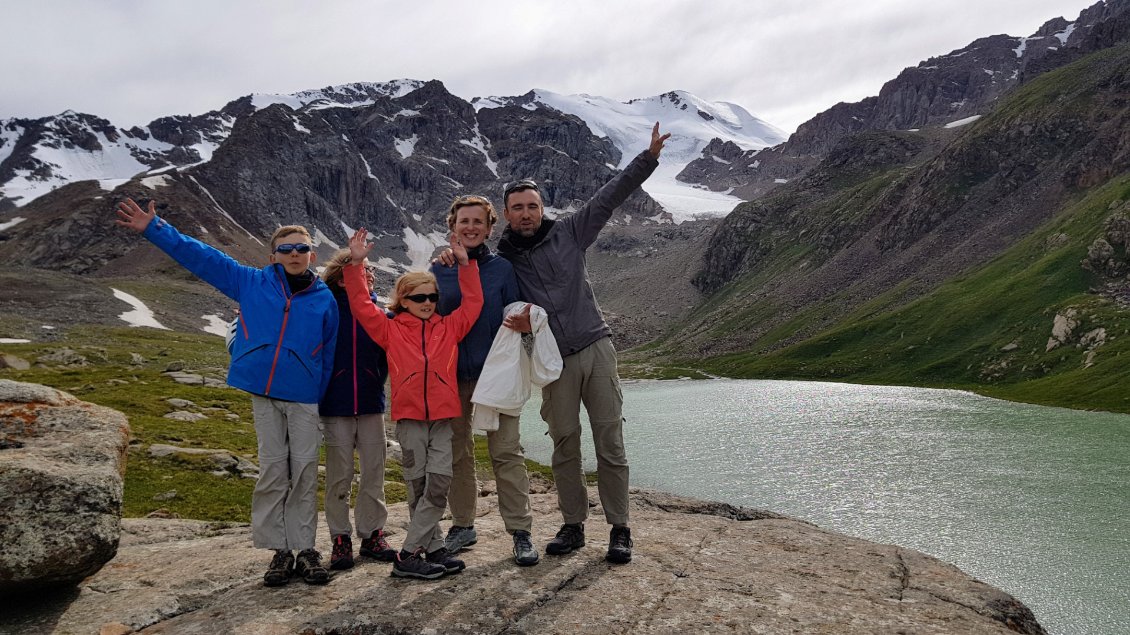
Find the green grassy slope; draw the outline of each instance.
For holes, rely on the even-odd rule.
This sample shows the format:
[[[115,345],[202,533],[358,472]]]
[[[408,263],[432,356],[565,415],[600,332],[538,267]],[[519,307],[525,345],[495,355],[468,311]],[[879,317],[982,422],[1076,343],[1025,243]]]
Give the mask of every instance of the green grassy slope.
[[[866,318],[872,307],[863,307],[842,321],[841,326],[792,346],[764,355],[744,353],[718,357],[695,365],[709,372],[738,377],[815,378],[859,382],[962,387],[1010,399],[1071,407],[1130,412],[1130,368],[1119,355],[1130,352],[1130,310],[1089,291],[1097,280],[1080,266],[1088,245],[1102,232],[1103,220],[1130,198],[1130,176],[1124,176],[1095,191],[982,269],[946,284],[908,305]],[[1074,310],[1079,323],[1068,343],[1046,351],[1056,313]],[[1084,368],[1088,347],[1078,336],[1100,328],[1105,329],[1106,343],[1095,347],[1091,366]],[[883,296],[871,304],[885,305]]]

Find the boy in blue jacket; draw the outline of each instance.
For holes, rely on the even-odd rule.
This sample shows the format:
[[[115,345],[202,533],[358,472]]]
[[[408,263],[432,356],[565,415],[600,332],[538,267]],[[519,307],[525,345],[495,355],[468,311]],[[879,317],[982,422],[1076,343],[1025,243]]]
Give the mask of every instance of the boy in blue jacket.
[[[331,377],[338,324],[338,308],[331,291],[309,268],[316,260],[308,230],[300,226],[281,226],[271,238],[270,264],[261,269],[245,266],[215,248],[184,235],[156,215],[156,202],[150,201],[146,211],[130,198],[117,205],[118,224],[142,235],[192,273],[239,303],[240,317],[226,383],[251,394],[261,473],[252,496],[252,530],[254,546],[276,551],[263,580],[266,586],[282,586],[295,574],[311,585],[328,583],[329,575],[314,547],[317,522],[317,463],[321,439],[318,405]]]

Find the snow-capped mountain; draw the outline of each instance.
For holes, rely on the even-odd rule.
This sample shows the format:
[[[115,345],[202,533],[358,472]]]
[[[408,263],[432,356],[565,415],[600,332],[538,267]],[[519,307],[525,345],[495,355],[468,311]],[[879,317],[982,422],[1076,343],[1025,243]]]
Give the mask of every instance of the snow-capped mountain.
[[[228,138],[236,119],[276,104],[285,104],[294,111],[371,106],[378,99],[399,97],[419,88],[424,81],[405,79],[379,83],[357,83],[304,91],[290,95],[252,94],[230,102],[221,109],[201,116],[171,116],[158,119],[145,126],[120,128],[97,116],[69,111],[51,117],[0,120],[0,211],[11,206],[21,207],[66,183],[95,179],[108,191],[143,172],[157,173],[175,167],[185,167],[210,161],[215,150]]]
[[[309,132],[298,116],[333,109],[361,109],[407,96],[427,84],[418,80],[402,79],[378,83],[356,83],[303,91],[292,94],[253,94],[231,101],[221,109],[199,116],[167,116],[142,127],[120,128],[99,117],[72,112],[34,120],[12,119],[0,121],[0,209],[22,206],[67,183],[93,179],[109,190],[142,173],[156,174],[172,168],[183,168],[209,162],[218,147],[227,140],[237,120],[280,103],[296,113],[292,124],[299,132]],[[538,89],[521,97],[493,97],[473,99],[474,111],[493,110],[516,105],[528,110],[543,108],[580,118],[596,137],[609,140],[619,153],[619,164],[611,162],[608,167],[620,168],[646,145],[653,122],[660,121],[663,131],[672,133],[659,168],[646,187],[676,222],[703,213],[717,215],[728,213],[740,200],[723,192],[714,192],[677,181],[674,177],[716,137],[753,151],[783,141],[782,132],[735,104],[708,102],[682,90],[624,103],[598,96],[558,94]],[[467,140],[433,140],[465,143],[477,149],[490,171],[497,176],[497,163],[489,151],[491,140],[476,132]],[[412,135],[396,140],[397,153],[406,160],[422,138]],[[418,111],[404,108],[397,116],[418,116]]]
[[[671,133],[658,169],[643,187],[677,221],[700,215],[725,215],[742,200],[723,192],[713,192],[701,187],[679,181],[675,177],[692,161],[701,157],[703,149],[715,138],[730,142],[745,150],[756,151],[782,142],[786,137],[781,130],[751,114],[739,105],[723,102],[709,102],[685,91],[672,91],[657,96],[621,102],[598,96],[582,95],[565,95],[538,89],[519,97],[488,97],[471,100],[477,110],[516,105],[529,110],[546,107],[579,117],[596,136],[609,139],[621,154],[618,168],[624,167],[646,144],[655,121],[660,122],[662,131]]]

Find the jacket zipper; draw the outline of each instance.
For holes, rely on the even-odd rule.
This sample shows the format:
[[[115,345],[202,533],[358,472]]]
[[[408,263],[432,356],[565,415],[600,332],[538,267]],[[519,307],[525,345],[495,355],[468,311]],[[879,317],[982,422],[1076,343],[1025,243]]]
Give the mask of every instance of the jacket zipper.
[[[425,421],[430,421],[430,415],[429,411],[427,391],[429,375],[428,368],[428,358],[426,346],[426,328],[427,322],[422,320],[421,323],[421,344],[424,361],[424,384],[423,389]]]
[[[359,412],[358,401],[358,389],[357,366],[357,322],[356,318],[352,318],[353,333],[352,334],[352,362],[353,384],[354,408],[355,417]]]
[[[269,396],[274,374],[276,369],[289,317],[289,311],[293,297],[309,289],[310,287],[292,295],[287,295],[287,287],[284,279],[279,277],[280,287],[286,297],[286,303],[283,310],[283,319],[278,340],[276,346],[276,351],[272,363],[264,394],[264,396]],[[278,277],[278,271],[276,268],[276,274]],[[314,286],[312,281],[310,286]]]
[[[542,278],[541,274],[538,268],[534,266],[532,259],[532,249],[524,254],[529,267],[535,274],[546,298],[552,301],[552,297]],[[558,326],[554,327],[554,335],[557,336],[557,333],[561,333],[561,337],[565,337],[565,330],[558,320],[554,319]],[[555,306],[545,307],[547,314],[557,317],[558,313]],[[570,343],[566,341],[567,347],[571,347]]]

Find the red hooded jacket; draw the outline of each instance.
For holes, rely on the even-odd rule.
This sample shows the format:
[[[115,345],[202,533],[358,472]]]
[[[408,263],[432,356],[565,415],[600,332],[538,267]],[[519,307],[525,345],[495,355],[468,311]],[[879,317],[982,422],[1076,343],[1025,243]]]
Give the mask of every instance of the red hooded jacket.
[[[483,298],[477,262],[472,259],[469,264],[458,267],[459,288],[463,298],[460,307],[447,316],[433,314],[425,321],[405,311],[391,318],[377,308],[371,299],[361,266],[353,264],[343,267],[343,275],[351,312],[366,332],[387,354],[391,392],[391,416],[393,420],[408,419],[427,421],[459,417],[463,415],[457,381],[458,344],[469,331],[478,318],[483,302]]]

